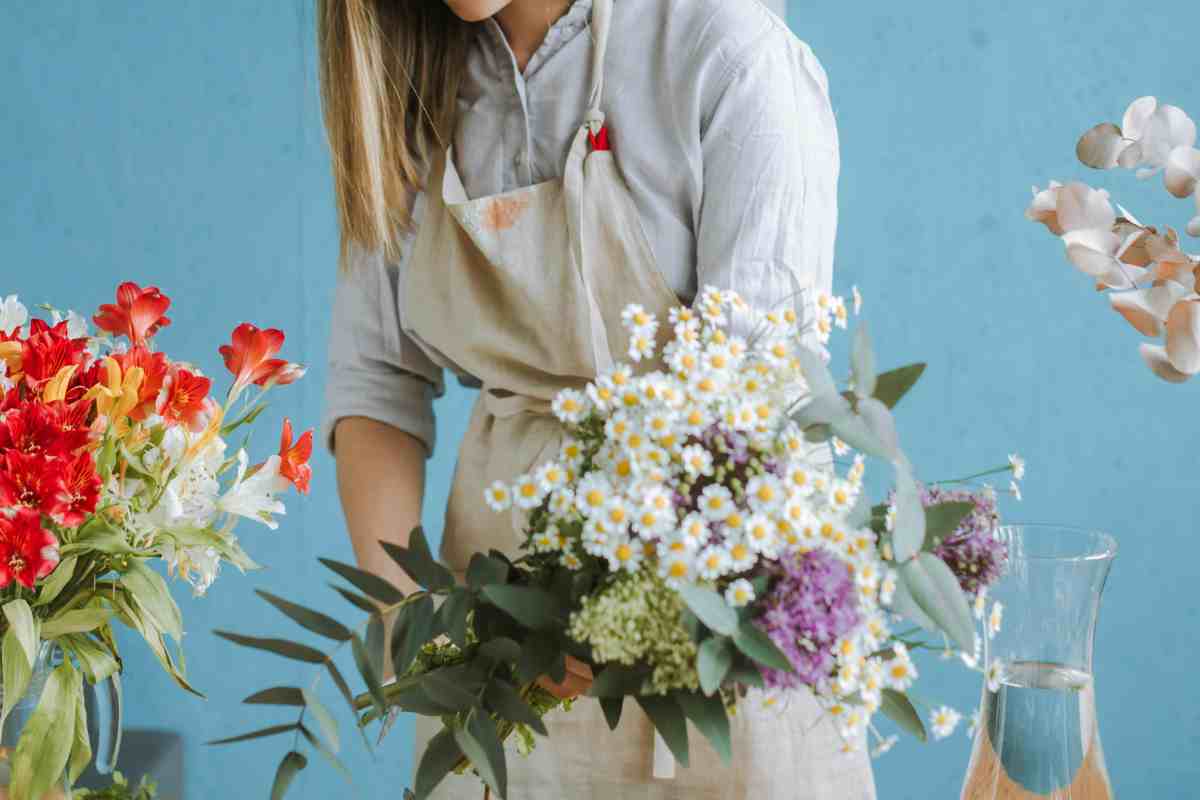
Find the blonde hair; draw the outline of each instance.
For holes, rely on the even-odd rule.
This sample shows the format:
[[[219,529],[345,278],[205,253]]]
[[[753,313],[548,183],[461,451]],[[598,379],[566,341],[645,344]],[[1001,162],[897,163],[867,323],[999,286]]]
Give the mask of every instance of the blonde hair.
[[[456,99],[461,80],[470,28],[440,0],[319,0],[318,17],[323,111],[331,152],[341,238],[341,265],[346,268],[349,250],[355,245],[369,252],[382,251],[390,259],[398,258],[400,237],[412,228],[410,205],[413,193],[423,188],[424,173],[436,148],[448,142],[454,127]]]

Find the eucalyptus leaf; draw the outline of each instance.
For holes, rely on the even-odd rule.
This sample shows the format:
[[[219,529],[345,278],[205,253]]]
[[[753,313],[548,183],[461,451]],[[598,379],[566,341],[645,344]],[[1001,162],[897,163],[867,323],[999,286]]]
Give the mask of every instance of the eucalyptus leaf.
[[[354,695],[341,672],[332,659],[326,661],[326,666],[332,680],[340,693],[352,710],[357,710]]]
[[[941,629],[921,608],[913,597],[903,579],[898,574],[890,606],[891,611],[930,632],[938,633]]]
[[[501,800],[507,796],[507,766],[504,752],[493,721],[488,714],[475,713],[470,716],[465,726],[454,729],[455,741],[484,781]]]
[[[945,563],[931,553],[920,553],[916,559],[900,566],[900,579],[906,584],[915,602],[962,651],[970,653],[974,650],[975,630],[974,623],[966,597],[953,573]]]
[[[733,664],[733,645],[728,637],[714,636],[703,641],[698,649],[697,666],[701,688],[706,695],[711,695],[718,690]]]
[[[561,620],[556,608],[557,604],[555,598],[548,592],[539,588],[510,585],[488,585],[481,590],[482,595],[488,602],[504,611],[521,624],[535,630],[553,629]]]
[[[876,368],[876,360],[866,323],[861,323],[857,328],[852,344],[851,363],[855,392],[863,397],[871,397],[875,391],[877,381]]]
[[[601,707],[610,730],[615,731],[619,724],[625,699],[623,695],[618,697],[601,697],[598,701]]]
[[[515,663],[520,659],[522,652],[521,646],[513,639],[506,637],[497,637],[481,644],[479,648],[479,654],[498,663],[505,664]]]
[[[926,516],[920,497],[918,486],[910,468],[901,465],[896,471],[896,487],[895,498],[896,510],[892,543],[894,559],[901,564],[909,561],[921,551],[926,537]]]
[[[331,584],[331,587],[341,595],[345,599],[353,605],[368,614],[375,615],[380,613],[377,605],[367,598],[354,592],[349,591],[339,586]]]
[[[259,691],[249,696],[242,701],[246,704],[271,705],[302,707],[306,704],[303,690],[299,688],[279,686]]]
[[[686,585],[679,588],[678,593],[692,612],[709,628],[716,633],[727,636],[734,634],[738,627],[737,612],[716,592],[693,585]]]
[[[445,566],[438,563],[433,556],[422,528],[418,527],[411,532],[408,547],[402,547],[382,540],[380,544],[390,557],[419,585],[431,592],[436,592],[448,589],[454,585],[453,575]]]
[[[81,675],[67,661],[51,672],[35,709],[21,733],[12,758],[12,775],[11,794],[17,798],[40,798],[60,781],[67,767],[74,738],[77,697],[82,691]]]
[[[509,572],[508,564],[502,560],[479,553],[475,553],[470,560],[466,576],[467,582],[469,587],[477,590],[486,585],[495,584],[503,584],[507,581]]]
[[[467,632],[467,618],[474,605],[474,596],[472,592],[462,587],[455,587],[443,602],[437,612],[438,623],[437,627],[444,630],[453,643],[461,648],[466,646]]]
[[[263,590],[255,590],[257,594],[299,625],[312,632],[338,642],[349,641],[352,635],[351,631],[335,619],[326,615],[291,602]]]
[[[926,369],[926,365],[922,363],[917,363],[879,374],[873,395],[890,408],[894,408],[919,380]]]
[[[74,574],[78,558],[74,556],[67,556],[61,560],[56,568],[42,583],[33,607],[41,607],[47,605],[56,600],[63,590],[69,583]]]
[[[235,743],[273,736],[296,731],[299,726],[295,723],[290,723],[272,726],[247,733],[208,742],[207,744],[211,746],[221,745]]]
[[[425,800],[455,767],[464,755],[456,740],[453,730],[445,729],[433,736],[423,753],[416,772],[414,789],[417,800]]]
[[[496,680],[488,684],[484,694],[484,701],[498,717],[514,723],[524,724],[543,736],[548,736],[548,732],[543,721],[528,703],[524,701],[514,687],[502,680]]]
[[[305,725],[301,724],[298,727],[299,732],[314,750],[339,771],[348,782],[354,783],[353,773],[349,770],[331,749]]]
[[[369,656],[365,645],[360,637],[356,635],[351,639],[352,653],[359,673],[367,687],[375,709],[380,716],[385,715],[387,704],[383,694],[379,676],[372,669]]]
[[[316,720],[324,738],[333,753],[337,753],[340,748],[340,740],[337,722],[329,711],[319,699],[314,692],[308,689],[301,689],[302,695],[305,707],[313,716]]]
[[[689,750],[686,717],[675,695],[650,695],[648,696],[638,696],[636,699],[668,746],[678,763],[684,767],[689,766]]]
[[[645,668],[635,667],[628,667],[617,664],[609,664],[597,673],[588,691],[589,696],[600,698],[611,697],[622,697],[628,695],[636,695],[640,693],[649,674]]]
[[[767,634],[751,622],[742,622],[738,628],[733,638],[735,646],[745,655],[764,667],[790,673],[794,671],[794,667],[785,655]]]
[[[926,508],[926,534],[925,549],[932,549],[954,534],[962,524],[975,510],[974,504],[970,502],[944,502]]]
[[[523,683],[529,683],[541,676],[550,673],[562,659],[562,654],[551,637],[535,634],[526,638],[517,665],[518,676]]]
[[[822,354],[809,347],[799,347],[796,351],[800,366],[811,395],[816,396],[832,393],[837,394],[837,385]]]
[[[378,616],[372,616],[369,620],[367,625],[365,643],[367,651],[373,671],[376,675],[383,676],[387,674],[385,667],[385,661],[388,657],[388,648],[384,640],[385,630],[382,618]]]
[[[287,753],[278,766],[271,790],[271,800],[283,800],[297,774],[307,767],[307,758],[299,752],[292,751]]]
[[[221,630],[213,631],[218,636],[241,646],[270,652],[283,657],[304,662],[317,664],[324,663],[327,659],[326,655],[320,651],[306,645],[284,639],[272,638],[252,637]]]
[[[403,608],[398,616],[392,632],[391,653],[395,673],[400,676],[407,672],[423,647],[432,639],[435,612],[432,597],[425,595],[416,600],[408,602]]]
[[[730,671],[727,677],[728,680],[739,685],[752,688],[765,688],[765,682],[760,669],[752,662],[746,662],[744,663],[736,663]]]
[[[726,765],[730,764],[732,759],[732,749],[730,723],[723,698],[718,694],[708,697],[695,693],[679,693],[676,697],[686,716],[708,740]]]
[[[384,605],[396,605],[402,602],[405,597],[404,593],[383,578],[353,566],[327,558],[319,558],[320,563],[346,580],[368,596]]]
[[[465,711],[478,706],[479,700],[476,696],[454,681],[447,678],[438,671],[434,671],[423,676],[420,687],[430,699],[448,711],[457,712]]]
[[[923,721],[906,695],[900,692],[890,689],[884,689],[881,696],[880,711],[904,730],[915,736],[922,742],[927,741],[927,735]]]

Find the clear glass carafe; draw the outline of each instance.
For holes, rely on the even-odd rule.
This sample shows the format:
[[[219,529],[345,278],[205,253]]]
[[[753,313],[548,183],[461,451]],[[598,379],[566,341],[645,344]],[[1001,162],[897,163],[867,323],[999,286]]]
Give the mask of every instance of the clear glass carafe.
[[[1114,538],[1101,532],[1050,526],[1013,526],[1000,529],[999,535],[1008,544],[1009,558],[1002,579],[991,589],[991,598],[1003,605],[1001,632],[985,643],[984,657],[988,671],[983,690],[979,724],[960,800],[1110,800],[1114,797],[1105,763],[1096,714],[1096,687],[1093,669],[1094,637],[1102,593],[1117,547]]]

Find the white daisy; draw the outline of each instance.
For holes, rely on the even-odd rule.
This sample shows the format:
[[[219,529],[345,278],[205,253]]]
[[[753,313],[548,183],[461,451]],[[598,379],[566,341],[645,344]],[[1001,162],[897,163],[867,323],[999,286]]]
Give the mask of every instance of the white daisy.
[[[971,713],[966,731],[968,736],[973,737],[980,726],[981,712],[978,708]]]
[[[535,474],[543,497],[560,488],[564,487],[567,482],[567,470],[556,462],[550,461],[538,468]]]
[[[933,710],[930,717],[931,723],[931,730],[935,740],[945,739],[954,733],[961,719],[961,714],[948,706],[942,706]]]
[[[485,499],[489,507],[496,512],[503,512],[512,507],[512,495],[508,485],[502,481],[497,480],[490,485],[485,491]]]
[[[846,456],[850,451],[850,447],[842,440],[835,436],[831,438],[831,445],[836,456]]]
[[[761,513],[770,514],[782,506],[786,499],[786,494],[779,479],[773,475],[766,474],[756,476],[747,483],[745,492],[747,501],[752,509]]]
[[[989,639],[994,638],[999,632],[1001,628],[1004,606],[999,602],[993,602],[988,621],[988,635]]]
[[[723,521],[729,514],[733,507],[733,496],[729,489],[719,484],[710,484],[704,488],[699,499],[698,508],[703,515],[712,521]]]
[[[777,527],[766,514],[757,513],[751,515],[745,522],[743,529],[746,542],[756,553],[771,555],[775,552],[777,544]]]
[[[726,602],[732,607],[737,608],[743,607],[754,601],[755,597],[755,593],[752,584],[747,580],[743,578],[736,580],[727,587],[725,593]]]
[[[1019,484],[1015,481],[1010,481],[1010,491],[1018,502],[1023,500],[1021,490]]]
[[[631,304],[622,311],[622,322],[625,328],[631,332],[651,330],[657,327],[657,321],[655,315],[647,311],[640,304]]]
[[[589,414],[588,399],[584,393],[574,389],[564,389],[555,396],[552,405],[552,410],[555,416],[562,422],[566,424],[578,424]]]
[[[899,735],[893,734],[879,740],[877,744],[871,751],[871,758],[878,758],[888,753],[899,741]]]
[[[830,486],[827,496],[827,501],[832,511],[843,512],[849,511],[857,500],[857,487],[845,480],[835,480]]]
[[[852,292],[853,308],[855,315],[860,314],[863,306],[863,297],[856,284],[852,288]]]
[[[727,550],[730,560],[731,571],[736,572],[742,572],[751,568],[757,560],[756,552],[740,537],[727,545]]]
[[[586,391],[588,398],[599,411],[606,411],[612,409],[616,399],[616,388],[611,379],[603,376],[596,381],[589,384]]]
[[[701,577],[707,580],[714,580],[723,576],[729,571],[731,562],[728,550],[720,545],[710,545],[702,550],[697,558],[696,565]]]
[[[630,336],[627,354],[632,361],[639,363],[644,360],[648,360],[654,357],[656,349],[656,343],[653,333],[643,332],[635,332]]]
[[[572,571],[576,571],[582,568],[583,562],[573,551],[567,550],[562,555],[559,562],[566,568]]]
[[[808,497],[813,492],[813,478],[812,471],[805,462],[793,462],[789,466],[785,475],[785,484],[791,496]]]
[[[1019,481],[1024,479],[1026,466],[1025,461],[1017,454],[1010,454],[1008,458],[1009,463],[1012,470],[1014,479]]]
[[[558,516],[564,516],[571,513],[574,507],[574,494],[571,489],[564,487],[556,490],[550,495],[549,510],[554,514]]]
[[[640,567],[644,553],[643,547],[624,536],[613,537],[609,548],[605,555],[612,571],[624,570],[628,572],[634,572]]]
[[[692,477],[711,476],[713,472],[713,456],[704,446],[698,444],[694,444],[683,448],[680,454],[685,472]]]
[[[517,507],[528,510],[535,508],[542,502],[547,492],[542,489],[540,480],[533,475],[523,474],[516,479],[513,490],[514,494],[514,502]]]
[[[578,510],[586,517],[591,517],[599,514],[613,495],[613,488],[607,477],[600,471],[588,473],[579,483],[576,492],[575,503]]]
[[[998,692],[1003,678],[1003,666],[1000,660],[994,660],[988,666],[985,672],[985,677],[988,690],[993,693]]]
[[[694,559],[690,553],[672,553],[659,557],[659,575],[665,579],[673,587],[681,586],[692,580],[694,571]]]
[[[633,513],[624,497],[616,496],[608,501],[603,510],[602,516],[610,531],[623,534],[633,520]]]
[[[668,313],[668,320],[673,325],[684,323],[699,322],[693,309],[685,306],[677,306],[670,309]]]
[[[708,522],[702,514],[693,511],[685,517],[679,528],[678,535],[692,543],[693,549],[697,549],[708,542],[711,532]]]
[[[559,458],[568,469],[577,469],[582,463],[585,456],[585,449],[583,443],[576,439],[568,437],[564,441],[560,449]]]
[[[885,676],[889,686],[898,691],[906,691],[917,678],[917,671],[908,653],[907,649],[903,644],[897,643],[894,647],[894,656],[885,663]]]
[[[560,549],[560,542],[558,529],[552,526],[543,531],[533,535],[532,542],[534,551],[542,553],[556,551]]]

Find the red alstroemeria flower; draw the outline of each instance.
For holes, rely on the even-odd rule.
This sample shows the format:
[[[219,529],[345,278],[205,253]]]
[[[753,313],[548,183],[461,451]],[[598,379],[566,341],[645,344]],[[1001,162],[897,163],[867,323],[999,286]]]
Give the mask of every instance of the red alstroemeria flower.
[[[27,400],[17,408],[0,417],[0,451],[12,450],[31,455],[67,456],[86,446],[90,440],[90,433],[86,426],[87,407],[80,409],[60,403],[50,405]]]
[[[91,455],[85,452],[77,455],[65,463],[64,478],[64,488],[59,497],[61,508],[55,520],[66,527],[79,527],[97,507],[102,486],[102,482],[95,468],[95,463]]]
[[[65,492],[64,467],[66,462],[62,459],[54,459],[39,455],[31,455],[9,450],[0,459],[0,506],[23,506],[53,517],[59,516],[66,508],[60,496]]]
[[[142,346],[137,346],[126,353],[113,355],[123,373],[136,366],[143,370],[143,379],[139,392],[139,405],[128,415],[135,421],[142,421],[155,412],[160,392],[168,376],[169,364],[165,354],[152,352]]]
[[[172,301],[156,287],[143,288],[132,282],[125,282],[117,288],[116,303],[102,305],[92,320],[98,328],[118,336],[126,336],[135,345],[142,345],[162,328],[170,325],[170,320],[164,316]]]
[[[52,573],[59,563],[58,541],[52,531],[42,528],[40,515],[35,511],[20,508],[12,519],[0,514],[0,588],[6,587],[15,580],[25,587],[32,589],[36,581]]]
[[[308,494],[313,470],[309,464],[313,448],[313,431],[307,431],[292,445],[293,429],[290,419],[284,418],[279,455],[280,459],[280,475],[293,484],[300,493]]]
[[[44,321],[35,319],[31,323],[30,337],[23,342],[22,359],[22,368],[27,385],[36,390],[58,374],[64,367],[74,365],[83,366],[88,358],[86,337],[70,339],[65,321],[51,328]]]
[[[285,334],[277,329],[261,330],[250,323],[243,323],[233,331],[231,345],[224,345],[219,349],[226,366],[235,377],[235,383],[231,393],[236,394],[252,383],[261,386],[270,383],[280,385],[291,383],[303,376],[305,370],[297,365],[273,357],[284,346]]]
[[[181,368],[176,367],[171,370],[164,382],[164,386],[157,405],[157,410],[167,425],[182,424],[194,431],[202,430],[208,421],[204,413],[207,408],[206,402],[212,383],[210,379]]]

